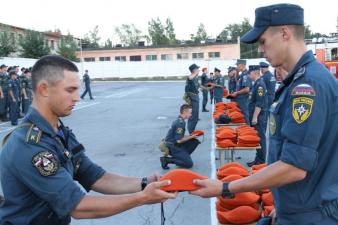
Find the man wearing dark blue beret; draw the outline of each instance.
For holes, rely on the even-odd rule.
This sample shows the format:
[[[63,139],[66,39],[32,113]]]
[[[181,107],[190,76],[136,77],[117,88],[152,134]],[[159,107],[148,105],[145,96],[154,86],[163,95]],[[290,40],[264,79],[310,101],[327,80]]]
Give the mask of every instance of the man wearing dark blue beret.
[[[228,183],[215,180],[198,180],[194,182],[203,188],[192,193],[203,197],[220,196],[231,198],[236,193],[261,190],[267,188],[272,188],[277,219],[276,224],[281,225],[329,225],[338,224],[338,126],[338,85],[335,79],[314,57],[312,51],[307,51],[304,40],[304,11],[300,6],[289,4],[276,4],[256,9],[256,17],[253,29],[247,33],[241,38],[241,42],[250,43],[258,42],[258,49],[273,67],[281,67],[289,73],[283,77],[283,81],[276,93],[274,101],[270,109],[268,167],[251,176]]]
[[[238,59],[236,65],[237,65],[237,69],[239,72],[239,74],[236,85],[236,91],[229,95],[234,98],[235,102],[237,102],[238,105],[241,111],[245,117],[246,124],[250,124],[249,118],[248,107],[248,102],[249,94],[252,82],[249,77],[248,71],[246,68],[246,60],[240,59]]]
[[[191,74],[187,76],[185,88],[185,97],[183,98],[187,99],[187,103],[192,106],[192,116],[188,119],[188,123],[187,127],[190,134],[194,131],[198,122],[199,116],[199,91],[200,85],[198,81],[199,68],[201,67],[197,66],[199,65],[193,64],[189,66],[189,70]]]
[[[272,104],[274,97],[275,94],[276,80],[274,76],[269,70],[269,64],[265,62],[261,62],[259,63],[262,76],[262,77],[267,89],[268,101],[268,106],[269,108]]]
[[[266,159],[266,133],[268,113],[268,99],[266,86],[260,74],[260,65],[249,65],[249,77],[254,83],[250,91],[249,98],[249,103],[248,108],[250,125],[256,129],[260,138],[260,144],[261,148],[256,151],[256,155],[255,160],[251,162],[246,164],[250,167],[254,165],[265,163]]]

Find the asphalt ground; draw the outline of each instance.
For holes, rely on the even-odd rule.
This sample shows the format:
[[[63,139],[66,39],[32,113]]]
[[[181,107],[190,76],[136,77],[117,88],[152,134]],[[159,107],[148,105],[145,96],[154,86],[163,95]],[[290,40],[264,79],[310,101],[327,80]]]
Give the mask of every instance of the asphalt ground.
[[[92,84],[92,90],[95,100],[89,100],[88,96],[79,102],[70,116],[62,119],[64,123],[69,126],[86,149],[86,154],[95,162],[108,171],[129,176],[141,177],[152,174],[157,171],[163,174],[168,171],[162,171],[159,160],[161,153],[158,148],[161,139],[164,138],[172,122],[179,115],[179,107],[183,102],[182,97],[184,89],[184,82],[180,81],[173,82],[96,82]],[[176,199],[167,201],[164,205],[166,218],[166,225],[216,225],[215,208],[215,199],[204,199],[181,192]],[[192,155],[194,163],[192,170],[206,176],[215,177],[215,170],[219,164],[219,160],[215,160],[214,139],[213,141],[214,129],[211,112],[203,114],[200,109],[200,120],[196,128],[206,131],[204,138],[200,138],[202,142]],[[83,220],[72,220],[72,225],[84,225],[95,224],[104,225],[108,224],[121,225],[154,225],[160,224],[160,204],[138,207],[108,218]],[[254,152],[240,151],[236,153],[237,161],[244,163],[254,158]],[[8,132],[13,129],[9,122],[0,124],[0,140]],[[209,101],[207,108],[212,108]],[[171,169],[177,168],[171,164]],[[91,191],[89,194],[98,194]]]

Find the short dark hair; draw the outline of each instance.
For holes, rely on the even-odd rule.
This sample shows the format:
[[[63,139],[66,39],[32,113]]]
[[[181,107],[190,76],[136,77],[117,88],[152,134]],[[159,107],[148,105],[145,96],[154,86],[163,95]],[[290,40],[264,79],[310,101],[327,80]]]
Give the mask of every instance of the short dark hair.
[[[180,111],[181,114],[185,111],[192,108],[191,106],[187,104],[183,104],[182,106],[181,104]]]
[[[39,59],[34,65],[32,69],[32,87],[33,91],[36,91],[38,83],[42,80],[47,80],[49,83],[54,84],[58,81],[62,80],[64,77],[64,71],[76,72],[80,72],[79,71],[76,65],[72,62],[60,56],[54,55],[48,55]]]

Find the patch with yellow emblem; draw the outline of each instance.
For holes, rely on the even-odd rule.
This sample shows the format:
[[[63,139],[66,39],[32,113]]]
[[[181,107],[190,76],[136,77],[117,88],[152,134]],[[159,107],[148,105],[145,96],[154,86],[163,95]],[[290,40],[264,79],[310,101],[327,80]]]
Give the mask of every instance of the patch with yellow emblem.
[[[309,117],[311,115],[314,102],[315,101],[311,98],[305,97],[298,97],[293,99],[292,108],[292,115],[295,121],[299,124],[300,124],[307,120]]]
[[[42,151],[33,156],[32,161],[32,163],[37,169],[42,176],[47,176],[54,175],[58,169],[59,168],[59,164],[54,155],[54,154],[48,151]]]
[[[258,87],[258,94],[261,98],[263,96],[264,92],[263,87]]]
[[[177,134],[182,134],[183,133],[183,129],[181,128],[177,128],[176,131]]]

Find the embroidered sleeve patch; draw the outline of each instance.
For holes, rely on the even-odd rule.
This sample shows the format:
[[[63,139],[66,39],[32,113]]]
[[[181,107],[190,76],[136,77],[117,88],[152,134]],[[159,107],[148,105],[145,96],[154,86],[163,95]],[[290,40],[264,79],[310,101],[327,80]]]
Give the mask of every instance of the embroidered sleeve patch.
[[[176,131],[177,134],[182,134],[183,133],[183,129],[181,128],[177,128]]]
[[[310,117],[312,111],[313,103],[314,105],[314,100],[310,98],[304,97],[298,97],[293,99],[292,108],[292,115],[295,121],[299,124],[303,123],[305,121]]]
[[[315,90],[314,89],[311,85],[305,84],[300,84],[298,85],[292,90],[291,95],[296,96],[315,96],[316,94]]]
[[[258,87],[258,94],[261,98],[264,94],[264,91],[262,87],[260,87],[262,86]]]
[[[54,175],[58,169],[59,168],[59,164],[54,155],[54,154],[48,151],[42,151],[33,156],[32,160],[32,164],[36,167],[39,173],[43,176],[47,176]]]

